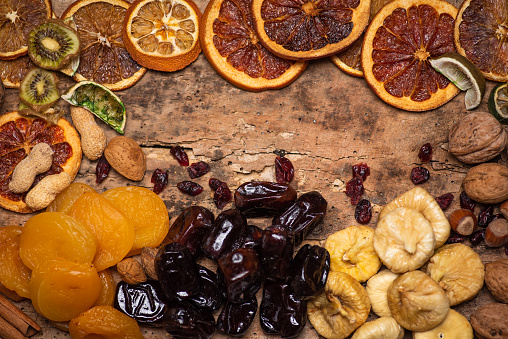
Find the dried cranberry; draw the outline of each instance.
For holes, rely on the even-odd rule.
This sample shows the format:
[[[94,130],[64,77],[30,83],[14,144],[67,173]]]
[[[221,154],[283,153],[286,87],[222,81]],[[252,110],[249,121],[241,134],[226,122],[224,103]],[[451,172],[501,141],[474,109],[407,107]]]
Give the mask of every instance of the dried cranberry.
[[[430,175],[429,170],[423,167],[416,167],[412,169],[410,177],[413,184],[421,184],[425,182],[429,179]]]
[[[163,172],[161,169],[157,168],[153,173],[151,179],[151,183],[155,184],[154,185],[153,191],[157,194],[161,193],[167,185],[168,183],[169,172],[167,171]]]
[[[187,155],[185,151],[179,146],[174,146],[176,147],[171,147],[170,152],[172,156],[176,159],[181,166],[188,166],[189,164],[189,160]]]
[[[106,159],[104,155],[102,155],[99,159],[96,166],[96,183],[101,183],[108,175],[111,167],[109,163]]]
[[[352,166],[352,171],[353,177],[359,176],[362,177],[362,180],[365,181],[368,175],[369,177],[370,173],[370,169],[366,163],[360,163]]]
[[[478,226],[484,228],[488,226],[488,225],[492,220],[491,221],[493,214],[493,208],[492,204],[487,206],[483,207],[479,213],[478,218]]]
[[[424,163],[426,163],[430,161],[432,156],[432,151],[433,151],[432,147],[430,143],[427,143],[422,146],[421,147],[418,154],[419,159]]]
[[[447,240],[446,243],[449,244],[460,243],[464,241],[466,237],[466,236],[461,235],[456,233],[452,231],[451,231],[450,235]]]
[[[465,191],[462,191],[460,195],[460,204],[461,208],[466,209],[470,209],[468,210],[474,211],[474,208],[476,204],[466,193]]]
[[[294,174],[294,169],[293,165],[289,159],[285,157],[281,156],[277,156],[275,160],[275,164],[276,180],[279,183],[289,183],[293,180]]]
[[[223,209],[232,199],[232,194],[226,182],[222,182],[219,186],[215,191],[213,199],[218,209]]]
[[[446,193],[436,198],[435,199],[438,204],[442,210],[446,210],[450,205],[454,199],[454,197],[452,193]]]
[[[195,196],[199,194],[203,191],[203,187],[198,184],[191,181],[182,181],[177,184],[177,188],[182,192],[191,195],[191,196]]]
[[[350,180],[346,185],[346,189],[345,194],[349,197],[351,198],[351,204],[355,205],[359,202],[360,198],[364,191],[363,180],[360,176],[356,176]]]
[[[190,165],[187,169],[190,177],[192,179],[202,176],[208,172],[210,171],[210,167],[206,162],[200,161],[201,162],[194,163]]]
[[[209,181],[209,187],[214,191],[216,191],[222,182],[221,180],[214,178],[210,178]]]
[[[368,224],[371,219],[372,215],[372,209],[370,201],[366,199],[361,199],[355,209],[355,218],[358,223],[363,224]]]
[[[485,236],[486,229],[481,229],[474,231],[471,235],[471,236],[470,240],[472,245],[476,245],[475,246],[479,244],[484,240]]]

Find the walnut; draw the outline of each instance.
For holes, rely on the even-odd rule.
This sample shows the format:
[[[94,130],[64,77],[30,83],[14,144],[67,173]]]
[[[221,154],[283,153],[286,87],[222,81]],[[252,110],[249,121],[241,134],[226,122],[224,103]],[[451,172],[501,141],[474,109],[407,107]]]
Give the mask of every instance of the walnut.
[[[474,112],[467,115],[459,122],[454,125],[451,130],[449,136],[449,152],[455,156],[459,160],[465,163],[474,164],[485,162],[499,155],[505,148],[508,141],[506,132],[501,124],[490,114],[486,112]]]
[[[508,303],[508,259],[498,259],[498,260],[485,264],[486,271],[485,276],[485,282],[488,288],[496,300],[504,303]]]
[[[505,320],[508,319],[508,305],[500,303],[489,303],[491,304],[482,305],[475,313],[471,315],[471,324],[475,332],[476,338],[483,339],[506,339],[508,331],[508,322]]]
[[[463,186],[466,193],[470,198],[480,203],[487,204],[493,204],[500,203],[508,199],[508,167],[495,163],[484,163],[471,168],[469,170],[463,182]]]
[[[132,258],[128,258],[121,261],[117,264],[117,270],[120,276],[123,281],[129,284],[136,284],[144,282],[148,279],[145,273],[141,264],[136,260]]]

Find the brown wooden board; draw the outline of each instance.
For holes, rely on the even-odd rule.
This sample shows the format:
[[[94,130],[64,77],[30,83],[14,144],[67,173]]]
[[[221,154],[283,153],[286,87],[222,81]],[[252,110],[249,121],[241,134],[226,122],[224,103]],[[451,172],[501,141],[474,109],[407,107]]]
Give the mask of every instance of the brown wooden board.
[[[117,186],[134,185],[152,188],[150,177],[156,168],[169,169],[169,186],[159,195],[165,202],[172,220],[186,207],[195,204],[210,208],[217,216],[220,212],[214,205],[207,179],[215,177],[227,182],[232,189],[249,180],[274,180],[274,150],[283,149],[295,167],[295,178],[292,184],[299,194],[314,190],[319,191],[329,203],[325,221],[311,236],[309,241],[322,244],[328,235],[356,223],[354,216],[354,207],[344,192],[346,182],[352,178],[351,166],[366,161],[372,172],[366,181],[364,197],[374,204],[374,214],[369,226],[375,228],[380,209],[393,198],[414,187],[409,177],[412,168],[419,165],[418,150],[424,143],[431,143],[434,150],[432,162],[422,165],[430,170],[431,179],[421,186],[435,196],[450,192],[456,197],[446,214],[458,208],[462,181],[469,167],[446,152],[447,137],[451,126],[467,114],[462,93],[440,108],[422,113],[405,112],[385,104],[371,90],[363,79],[348,76],[327,59],[314,60],[295,82],[283,89],[254,93],[238,89],[220,77],[201,53],[196,61],[182,71],[166,73],[149,70],[137,84],[125,91],[117,92],[128,110],[125,135],[134,139],[143,147],[147,160],[147,170],[142,182],[132,182],[111,171],[109,177],[101,184],[95,184],[95,164],[84,158],[75,182],[87,183],[100,192]],[[186,170],[175,161],[168,150],[175,145],[183,146],[193,163],[200,160],[208,162],[212,169],[208,174],[195,180],[205,188],[203,193],[195,197],[188,197],[177,190],[176,183],[189,179]],[[61,338],[69,335],[58,330],[34,311],[28,300],[16,304],[35,319],[44,329],[32,338]],[[485,286],[477,297],[453,308],[468,317],[480,306],[494,300]],[[0,209],[0,226],[21,225],[32,216]],[[501,249],[491,249],[482,244],[474,247],[485,263],[506,256]],[[0,113],[16,110],[18,104],[18,90],[8,88]],[[244,337],[255,338],[272,338],[262,332],[257,319]],[[164,330],[142,327],[145,338],[168,338]],[[54,12],[59,16],[72,0],[53,0]],[[319,337],[309,322],[301,336],[306,339]],[[72,79],[61,76],[60,86],[63,91],[74,83]],[[109,140],[118,134],[101,122]],[[487,95],[477,110],[487,111]],[[197,5],[204,11],[206,0],[197,0]],[[496,83],[487,81],[487,94]],[[267,220],[256,220],[257,225],[265,227]],[[493,161],[506,162],[504,154]],[[452,1],[458,8],[463,1]],[[216,333],[213,338],[225,337]],[[66,118],[71,119],[67,110]]]

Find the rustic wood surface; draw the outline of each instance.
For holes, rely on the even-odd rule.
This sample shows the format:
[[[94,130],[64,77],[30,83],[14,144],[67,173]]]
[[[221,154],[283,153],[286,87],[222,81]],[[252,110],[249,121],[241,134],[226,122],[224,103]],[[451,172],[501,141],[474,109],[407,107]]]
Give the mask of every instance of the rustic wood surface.
[[[344,193],[345,184],[351,177],[351,166],[364,161],[370,166],[371,174],[366,181],[364,196],[374,204],[374,215],[369,226],[375,227],[380,209],[389,201],[414,186],[409,179],[411,169],[420,164],[417,155],[421,145],[431,143],[434,149],[432,162],[422,165],[430,170],[431,179],[422,186],[435,196],[450,192],[456,197],[447,214],[457,208],[462,181],[469,167],[461,163],[446,151],[447,136],[451,126],[466,115],[463,92],[441,108],[423,113],[404,112],[385,104],[372,92],[363,79],[346,75],[327,59],[311,61],[305,72],[291,85],[281,90],[252,93],[234,87],[215,73],[202,53],[198,60],[182,71],[166,73],[149,70],[135,86],[118,94],[126,106],[128,119],[125,135],[133,138],[142,146],[147,158],[147,172],[141,182],[130,182],[114,172],[100,185],[95,184],[95,162],[91,163],[85,158],[75,181],[89,184],[100,192],[118,186],[135,185],[151,188],[150,177],[155,168],[168,169],[170,173],[169,186],[159,195],[165,202],[172,220],[186,207],[194,203],[209,208],[217,215],[220,211],[215,208],[207,181],[212,176],[227,182],[232,189],[249,180],[274,180],[274,150],[284,149],[297,170],[292,184],[299,193],[318,190],[328,202],[328,211],[324,222],[311,236],[310,242],[322,242],[329,234],[355,224],[354,207]],[[211,164],[212,172],[195,180],[206,189],[196,197],[189,198],[176,190],[176,183],[188,179],[186,171],[170,155],[169,146],[180,145],[186,150],[192,162],[202,160]],[[17,304],[43,326],[43,332],[31,338],[56,338],[69,337],[67,333],[58,330],[34,311],[28,300]],[[454,308],[468,318],[479,306],[494,301],[485,286],[477,297]],[[0,210],[1,226],[22,224],[32,216]],[[506,256],[501,249],[491,249],[482,244],[474,247],[485,263]],[[15,110],[18,104],[18,90],[8,89],[0,113]],[[262,332],[257,320],[244,337],[253,338],[272,338]],[[145,338],[163,338],[169,336],[163,329],[143,328]],[[55,15],[60,15],[73,0],[53,0]],[[319,338],[308,321],[301,338]],[[74,81],[61,76],[60,89],[68,88]],[[101,122],[110,139],[118,134]],[[487,110],[487,95],[478,110]],[[206,6],[206,0],[196,0],[202,11]],[[487,82],[487,94],[494,87],[494,82]],[[450,0],[458,8],[463,0]],[[505,162],[506,156],[502,155],[494,161]],[[256,220],[257,225],[265,226],[266,220]],[[219,333],[213,338],[224,338]]]

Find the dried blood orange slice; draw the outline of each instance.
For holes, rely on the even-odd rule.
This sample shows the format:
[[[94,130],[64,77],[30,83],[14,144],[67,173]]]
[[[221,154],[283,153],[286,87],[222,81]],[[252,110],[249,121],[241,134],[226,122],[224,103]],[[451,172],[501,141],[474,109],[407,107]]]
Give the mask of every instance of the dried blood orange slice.
[[[267,49],[284,58],[299,60],[309,60],[332,55],[346,48],[359,38],[368,23],[371,0],[329,0],[325,1],[311,0],[252,0],[252,11],[255,29],[261,42]]]
[[[0,0],[0,59],[8,60],[24,55],[28,52],[28,36],[32,28],[38,25],[47,19],[51,18],[52,13],[50,0]]]
[[[134,61],[129,54],[122,39],[122,27],[126,11],[130,3],[124,0],[78,0],[69,6],[62,15],[62,20],[73,18],[81,45],[79,66],[73,77],[76,81],[90,80],[101,84],[114,91],[125,89],[135,84],[145,74],[146,70]]]
[[[361,54],[363,72],[367,83],[382,100],[396,107],[411,111],[423,111],[437,108],[450,100],[459,93],[459,89],[430,65],[429,58],[439,56],[447,52],[454,52],[453,31],[457,9],[452,5],[442,0],[395,0],[382,8],[373,19],[366,31]]]
[[[284,87],[294,81],[306,68],[307,62],[287,60],[274,55],[265,48],[259,41],[254,31],[252,16],[250,10],[251,0],[211,0],[208,4],[202,18],[202,28],[200,34],[200,40],[205,56],[216,71],[229,82],[243,89],[256,92],[268,89],[276,89]]]
[[[465,0],[460,8],[455,25],[455,32],[454,34],[457,51],[475,64],[487,79],[502,82],[508,82],[508,2],[505,0]]]
[[[126,14],[123,26],[123,38],[126,47],[131,56],[140,64],[148,68],[163,71],[176,71],[184,68],[197,59],[201,51],[199,40],[199,21],[202,13],[192,0],[136,0],[129,8]]]
[[[32,211],[24,201],[25,193],[20,194],[11,192],[8,187],[12,176],[12,172],[17,164],[28,155],[34,145],[41,142],[48,143],[54,152],[53,157],[53,163],[50,170],[37,176],[32,187],[44,177],[51,174],[56,174],[65,171],[74,179],[79,169],[81,162],[81,146],[78,133],[67,120],[61,118],[56,125],[47,123],[44,119],[25,117],[16,112],[10,112],[0,116],[0,206],[9,210],[24,213],[31,213]]]
[[[36,67],[28,55],[25,55],[12,60],[0,60],[0,76],[6,88],[20,88],[21,82],[32,68]]]

